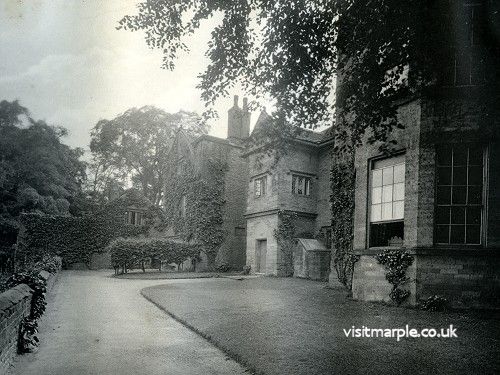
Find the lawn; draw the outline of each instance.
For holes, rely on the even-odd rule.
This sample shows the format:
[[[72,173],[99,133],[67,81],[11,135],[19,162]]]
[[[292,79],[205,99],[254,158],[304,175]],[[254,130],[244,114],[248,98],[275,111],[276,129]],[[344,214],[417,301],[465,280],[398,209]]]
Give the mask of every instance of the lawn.
[[[217,278],[194,284],[175,283],[147,288],[141,291],[147,298],[197,331],[256,372],[266,374],[470,374],[491,374],[500,372],[500,314],[496,312],[466,312],[438,313],[353,301],[346,297],[346,292],[341,288],[329,289],[322,283],[298,279],[262,278],[239,280]],[[412,328],[446,328],[452,323],[459,338],[409,338],[398,341],[394,338],[360,338],[346,337],[343,330],[353,327],[390,328],[401,328],[408,324]]]

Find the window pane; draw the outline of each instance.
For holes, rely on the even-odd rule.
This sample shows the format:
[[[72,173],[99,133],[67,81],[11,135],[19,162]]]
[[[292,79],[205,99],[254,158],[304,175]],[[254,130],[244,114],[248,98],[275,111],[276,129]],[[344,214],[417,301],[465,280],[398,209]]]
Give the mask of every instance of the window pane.
[[[445,147],[439,147],[437,151],[437,164],[441,166],[451,166],[452,156],[452,151],[451,147],[447,146],[443,146]]]
[[[303,193],[304,195],[304,178],[300,177],[298,179],[298,191],[297,189],[298,194],[302,195]]]
[[[436,217],[435,219],[437,224],[449,224],[450,222],[450,207],[446,207],[438,206],[436,210]]]
[[[454,167],[453,170],[453,185],[466,185],[467,183],[467,168],[465,167]]]
[[[465,225],[451,225],[450,243],[455,244],[461,244],[465,243]]]
[[[468,173],[469,173],[468,180],[468,185],[482,185],[482,172],[483,168],[480,166],[472,166],[471,168],[470,166]]]
[[[401,165],[396,165],[394,168],[394,183],[404,182],[405,178],[405,164],[399,164]]]
[[[482,187],[480,186],[469,186],[468,189],[468,204],[482,204]]]
[[[381,214],[382,206],[381,204],[371,205],[371,220],[372,222],[381,220]]]
[[[296,193],[296,186],[297,186],[296,182],[297,178],[296,176],[292,176],[292,192],[295,193]]]
[[[256,196],[260,196],[261,190],[261,181],[262,180],[258,179],[256,180],[255,181],[255,185],[254,183],[255,189],[255,194]]]
[[[469,244],[479,244],[480,242],[480,225],[468,225],[467,228],[466,233],[467,239],[466,237],[466,242]]]
[[[372,186],[375,187],[382,186],[382,170],[378,169],[380,170],[373,170],[372,177]]]
[[[465,204],[466,202],[466,193],[467,187],[463,186],[453,186],[452,195],[452,203],[455,204]]]
[[[451,167],[438,167],[437,174],[437,181],[438,185],[451,185]]]
[[[393,203],[393,219],[403,219],[404,217],[404,201],[398,201]]]
[[[481,208],[479,207],[468,207],[467,210],[467,224],[473,224],[480,225],[481,223]]]
[[[467,147],[454,147],[453,150],[453,166],[466,166],[467,164],[467,154],[468,150]]]
[[[465,207],[452,207],[451,210],[451,223],[454,224],[465,224]]]
[[[382,201],[385,202],[390,202],[392,201],[393,185],[389,185],[387,186],[383,186],[382,191]]]
[[[310,178],[306,178],[305,181],[305,193],[308,197],[310,194],[310,184],[311,182]]]
[[[383,171],[383,185],[389,185],[393,183],[393,167],[388,167],[390,168],[384,168]]]
[[[437,203],[440,204],[450,204],[451,202],[451,187],[445,186],[438,186],[437,191]]]
[[[438,225],[436,229],[436,243],[449,243],[449,226],[447,225]]]
[[[473,146],[469,148],[469,165],[473,165],[482,166],[483,156],[483,151],[481,147],[479,146]]]
[[[392,203],[386,203],[382,204],[382,220],[391,220],[392,218]]]
[[[372,204],[377,204],[381,203],[382,199],[382,188],[380,187],[374,187],[372,190]]]
[[[400,200],[404,200],[404,196],[405,188],[404,183],[397,183],[399,184],[395,184],[394,187],[393,200],[397,201]]]

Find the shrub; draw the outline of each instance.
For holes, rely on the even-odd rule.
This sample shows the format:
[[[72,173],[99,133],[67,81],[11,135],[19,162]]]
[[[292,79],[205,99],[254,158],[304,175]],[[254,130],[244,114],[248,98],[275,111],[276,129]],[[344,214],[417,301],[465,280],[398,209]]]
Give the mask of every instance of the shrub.
[[[219,264],[218,264],[216,268],[216,271],[221,272],[227,272],[231,270],[232,270],[232,266],[227,262],[223,262]]]
[[[420,304],[421,309],[429,311],[445,311],[447,307],[448,301],[443,297],[437,295],[433,295],[428,298]]]
[[[405,251],[400,249],[388,249],[376,255],[376,258],[379,263],[385,266],[386,270],[386,280],[392,285],[392,289],[390,293],[390,297],[398,306],[407,299],[410,294],[411,293],[407,290],[401,288],[410,279],[406,276],[406,272],[413,262],[413,257]]]
[[[247,265],[243,266],[243,274],[246,275],[250,274],[251,270],[251,266],[250,265]]]
[[[166,263],[172,263],[179,264],[192,257],[197,257],[202,249],[200,245],[174,241],[170,239],[160,238],[144,238],[140,239],[126,238],[120,238],[113,241],[106,249],[110,253],[113,266],[116,271],[121,267],[123,272],[135,268],[142,267],[147,260],[154,258]]]

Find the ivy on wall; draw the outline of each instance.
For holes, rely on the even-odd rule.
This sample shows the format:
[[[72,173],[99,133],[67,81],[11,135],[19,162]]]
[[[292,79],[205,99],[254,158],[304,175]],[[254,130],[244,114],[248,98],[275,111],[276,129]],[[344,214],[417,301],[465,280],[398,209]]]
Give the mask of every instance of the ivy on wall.
[[[335,268],[337,274],[338,280],[350,290],[352,286],[352,281],[354,264],[360,258],[353,253],[353,229],[355,179],[354,156],[354,152],[350,151],[346,151],[332,159],[332,167],[330,176],[331,190],[330,198],[332,213],[332,268]]]
[[[410,280],[406,275],[407,269],[413,264],[413,257],[404,250],[398,249],[388,249],[377,255],[376,258],[379,263],[385,266],[386,270],[386,280],[392,285],[392,289],[390,293],[390,297],[398,306],[410,296],[410,291],[402,287]]]
[[[22,268],[24,264],[35,261],[48,254],[62,256],[64,267],[76,263],[84,263],[89,264],[93,253],[103,252],[106,246],[114,239],[120,237],[132,237],[147,234],[152,227],[161,225],[163,219],[161,211],[153,206],[145,206],[146,202],[139,196],[135,194],[128,194],[114,201],[95,214],[79,217],[32,214],[23,214],[20,218],[22,225],[18,238],[16,260],[18,267]],[[137,226],[126,224],[124,220],[126,212],[129,206],[138,207],[147,207],[145,213],[145,225]]]
[[[297,213],[284,210],[278,210],[278,227],[272,232],[277,241],[278,247],[283,257],[284,272],[284,276],[293,276],[293,251],[295,244],[296,227],[295,223],[298,217]]]
[[[206,255],[209,267],[214,267],[215,259],[217,252],[226,237],[223,228],[223,211],[225,203],[224,195],[225,175],[228,169],[226,161],[216,158],[210,158],[203,161],[203,168],[200,168],[201,172],[195,170],[192,164],[182,163],[178,166],[176,173],[166,187],[165,195],[165,202],[166,222],[173,228],[175,233],[184,241],[197,243]]]

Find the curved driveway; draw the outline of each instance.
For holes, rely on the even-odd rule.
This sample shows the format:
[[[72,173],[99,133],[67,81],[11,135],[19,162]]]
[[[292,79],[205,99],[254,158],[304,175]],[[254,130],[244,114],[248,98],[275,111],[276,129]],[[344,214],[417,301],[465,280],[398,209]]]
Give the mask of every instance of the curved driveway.
[[[110,271],[63,271],[49,298],[47,310],[40,323],[40,334],[41,344],[38,352],[17,357],[12,373],[21,375],[34,374],[66,374],[144,374],[148,375],[163,374],[244,374],[246,369],[229,359],[218,349],[168,316],[140,295],[140,289],[149,286],[168,283],[203,283],[204,279],[182,280],[130,280],[109,278]]]

